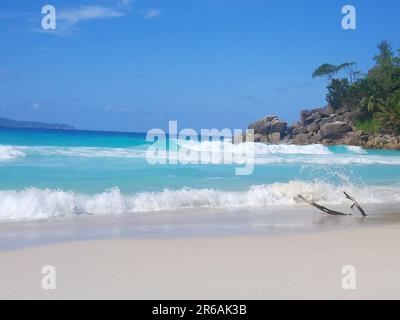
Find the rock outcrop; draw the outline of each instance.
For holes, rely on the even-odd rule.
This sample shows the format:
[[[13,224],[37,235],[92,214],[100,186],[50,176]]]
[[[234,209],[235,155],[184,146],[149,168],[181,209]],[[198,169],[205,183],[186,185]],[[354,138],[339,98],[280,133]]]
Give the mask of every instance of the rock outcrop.
[[[266,135],[274,133],[278,133],[283,134],[287,128],[288,124],[286,122],[282,121],[276,116],[266,116],[266,117],[254,123],[249,126],[250,129],[254,129],[254,133],[257,134]]]
[[[289,143],[301,145],[311,144],[340,145],[340,144],[358,146],[373,149],[383,148],[387,149],[400,150],[400,137],[384,134],[371,134],[358,130],[355,124],[356,114],[347,108],[342,108],[335,110],[328,105],[327,107],[301,111],[300,116],[300,121],[290,126],[286,122],[281,120],[276,116],[268,116],[250,125],[248,129],[254,129],[254,138],[256,142],[273,143]]]
[[[254,130],[254,135],[255,141],[262,142],[279,143],[282,137],[284,137],[287,132],[288,125],[286,122],[282,121],[276,116],[267,116],[262,119],[250,125],[249,128]]]
[[[349,132],[353,131],[349,124],[346,122],[336,121],[334,122],[329,122],[325,124],[320,127],[320,133],[321,139],[343,139]]]

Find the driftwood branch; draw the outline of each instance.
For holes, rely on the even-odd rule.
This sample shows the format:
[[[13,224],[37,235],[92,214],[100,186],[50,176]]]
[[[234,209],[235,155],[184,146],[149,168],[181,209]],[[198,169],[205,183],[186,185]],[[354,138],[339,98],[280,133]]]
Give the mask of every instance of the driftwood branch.
[[[351,209],[355,208],[353,207],[355,206],[359,210],[362,215],[362,216],[366,217],[367,215],[363,209],[355,199],[355,198],[351,196],[345,192],[344,193],[347,199],[351,200],[353,202],[353,206],[352,204]]]
[[[298,199],[320,210],[327,214],[339,216],[348,216],[349,214],[344,213],[332,210],[318,204],[317,203],[307,199],[300,195],[297,195]]]
[[[339,216],[348,216],[352,214],[348,214],[336,211],[330,209],[320,205],[313,201],[309,200],[305,198],[301,195],[300,194],[296,197],[300,200],[322,211],[327,214]],[[362,216],[366,217],[367,216],[364,210],[363,209],[356,200],[356,199],[345,192],[344,193],[347,199],[352,201],[354,203],[351,207],[352,210],[355,206],[359,210],[362,215]]]

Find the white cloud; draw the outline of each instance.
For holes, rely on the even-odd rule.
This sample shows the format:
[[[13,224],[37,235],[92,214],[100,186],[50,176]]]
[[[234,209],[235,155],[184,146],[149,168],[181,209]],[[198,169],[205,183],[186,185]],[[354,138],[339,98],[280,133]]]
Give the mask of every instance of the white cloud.
[[[145,11],[144,12],[144,17],[147,19],[153,19],[159,17],[161,13],[161,11],[157,9],[149,9]]]
[[[63,28],[70,28],[79,23],[83,21],[98,19],[107,19],[119,17],[126,15],[124,12],[112,8],[99,6],[82,6],[78,8],[67,9],[60,12],[57,16],[57,21],[64,23]]]
[[[128,7],[132,5],[133,5],[133,4],[135,0],[119,0],[118,2],[118,6],[123,7]]]

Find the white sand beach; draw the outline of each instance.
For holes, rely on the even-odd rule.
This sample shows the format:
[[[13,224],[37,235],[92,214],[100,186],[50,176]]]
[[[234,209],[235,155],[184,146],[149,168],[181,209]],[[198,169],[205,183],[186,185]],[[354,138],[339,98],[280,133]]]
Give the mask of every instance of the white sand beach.
[[[142,307],[149,304],[143,300],[158,300],[151,316],[188,316],[178,307],[163,308],[166,300],[275,300],[400,299],[400,0],[378,1],[266,1],[89,0],[71,1],[1,1],[0,34],[3,49],[0,53],[0,300],[116,300],[139,300]],[[205,317],[237,315],[251,317],[251,312],[215,307],[202,311]]]
[[[319,232],[255,236],[251,235],[165,239],[130,239],[71,242],[12,250],[0,252],[0,298],[5,299],[72,299],[254,299],[400,299],[400,224],[369,226],[332,229]],[[41,270],[44,265],[53,265],[56,269],[56,291],[46,291],[41,288]],[[356,270],[356,290],[344,290],[341,284],[343,277],[341,273],[343,265],[353,265]]]

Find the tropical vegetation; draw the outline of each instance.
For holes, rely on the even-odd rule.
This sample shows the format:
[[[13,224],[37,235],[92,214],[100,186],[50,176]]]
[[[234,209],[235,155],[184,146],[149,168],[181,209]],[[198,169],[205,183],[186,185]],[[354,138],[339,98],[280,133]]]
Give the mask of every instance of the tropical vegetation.
[[[374,58],[375,64],[366,74],[359,71],[355,62],[346,62],[338,65],[328,64],[324,64],[315,70],[312,77],[326,77],[329,82],[328,86],[327,101],[335,110],[342,108],[350,108],[356,114],[357,126],[362,130],[374,133],[381,133],[400,134],[400,56],[395,54],[389,41],[382,41],[378,46],[378,53]]]

